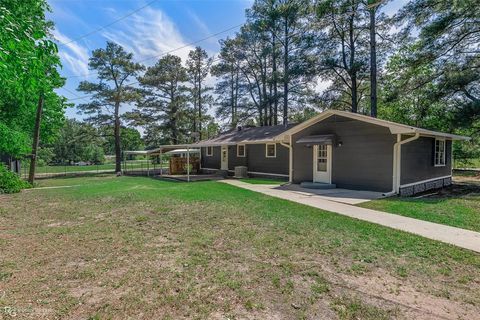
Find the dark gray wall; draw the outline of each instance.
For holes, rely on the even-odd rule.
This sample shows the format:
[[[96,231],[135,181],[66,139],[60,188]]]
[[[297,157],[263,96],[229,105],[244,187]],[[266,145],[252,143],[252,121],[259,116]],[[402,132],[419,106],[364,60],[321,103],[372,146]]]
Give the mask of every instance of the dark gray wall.
[[[386,192],[392,190],[393,162],[393,146],[397,137],[391,134],[388,128],[383,127],[352,119],[334,115],[297,133],[292,137],[293,147],[293,182],[313,181],[313,148],[304,145],[296,144],[297,140],[304,136],[324,134],[336,134],[337,142],[342,141],[342,147],[332,146],[332,182],[341,188],[369,190]]]
[[[277,143],[276,150],[276,158],[267,158],[265,155],[265,144],[246,144],[246,157],[237,157],[237,152],[236,145],[232,145],[228,146],[228,166],[229,170],[234,170],[235,166],[247,166],[248,171],[266,173],[288,175],[289,162],[289,149]],[[202,168],[220,169],[221,165],[221,147],[214,147],[213,156],[206,156],[206,148],[201,148],[202,156]]]
[[[220,169],[221,152],[221,148],[219,146],[217,147],[213,147],[213,155],[211,156],[207,156],[206,153],[207,148],[202,147],[201,150],[202,159],[201,160],[201,167],[204,168]]]
[[[257,172],[277,174],[288,174],[289,166],[289,149],[279,144],[276,144],[276,158],[268,158],[265,156],[266,152],[265,153],[266,144],[248,144],[247,147],[247,151],[248,171]]]
[[[452,167],[452,159],[451,150],[452,142],[447,140],[446,143],[446,165],[441,167],[434,167],[434,146],[435,138],[425,137],[420,137],[420,138],[411,142],[402,145],[401,156],[401,184],[407,184],[416,182],[450,175]]]
[[[247,166],[247,156],[243,157],[237,157],[237,146],[235,145],[231,145],[233,146],[228,146],[228,166],[229,170],[233,170],[237,166]],[[248,152],[249,147],[247,144],[246,146],[246,151],[248,155]]]

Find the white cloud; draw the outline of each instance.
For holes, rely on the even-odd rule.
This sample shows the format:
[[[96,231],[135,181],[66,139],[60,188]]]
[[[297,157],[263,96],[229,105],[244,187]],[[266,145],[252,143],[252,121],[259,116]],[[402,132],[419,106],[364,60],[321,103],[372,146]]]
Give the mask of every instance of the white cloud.
[[[79,76],[84,75],[89,73],[88,64],[89,57],[89,53],[88,49],[80,45],[76,42],[71,42],[70,43],[71,39],[63,34],[56,28],[53,32],[54,37],[59,41],[59,54],[61,59],[64,66],[68,66],[74,75]],[[64,45],[61,43],[67,43]]]
[[[161,10],[150,8],[145,9],[133,15],[127,19],[121,21],[102,33],[102,35],[109,40],[117,43],[124,47],[127,51],[134,53],[134,60],[139,61],[152,58],[143,62],[148,65],[153,65],[164,54],[171,51],[171,53],[181,57],[183,62],[187,59],[189,51],[193,49],[182,36],[174,22]]]

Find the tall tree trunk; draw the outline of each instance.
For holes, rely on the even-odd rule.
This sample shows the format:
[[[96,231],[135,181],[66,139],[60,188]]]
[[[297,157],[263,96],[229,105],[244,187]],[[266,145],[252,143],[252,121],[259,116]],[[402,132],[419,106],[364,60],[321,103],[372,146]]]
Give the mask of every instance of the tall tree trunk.
[[[272,62],[273,84],[273,94],[274,98],[273,101],[274,105],[273,116],[273,124],[276,125],[278,124],[278,98],[277,77],[277,63],[276,58],[277,60],[276,53],[276,35],[274,31],[272,34]]]
[[[354,28],[354,18],[355,12],[353,11],[350,18],[349,23],[349,33],[350,55],[350,60],[349,65],[351,81],[351,112],[356,113],[358,112],[357,97],[357,68],[355,64],[355,53],[356,47],[355,49]],[[356,10],[355,9],[352,4],[352,10]]]
[[[35,171],[38,152],[39,141],[40,137],[40,132],[41,120],[43,112],[44,98],[43,93],[40,93],[38,101],[37,108],[33,137],[32,151],[31,158],[29,176],[28,181],[32,184],[34,183],[35,175]]]
[[[235,128],[236,124],[235,117],[235,113],[234,96],[235,92],[234,83],[234,75],[232,72],[231,77],[231,85],[230,89],[231,97],[230,101],[231,107],[231,127],[234,128]]]
[[[269,100],[269,125],[272,126],[273,124],[274,113],[272,101],[273,91],[273,83],[270,83],[269,86],[269,91],[268,93],[269,97],[268,102]]]
[[[178,144],[178,137],[177,118],[177,114],[178,110],[175,98],[175,94],[173,90],[173,88],[170,93],[170,97],[171,109],[170,107],[171,113],[170,118],[171,122],[171,126],[172,142],[174,145]]]
[[[237,69],[235,72],[235,81],[234,88],[235,86],[234,101],[234,113],[235,125],[237,124],[238,120],[238,103],[239,85],[239,72]]]
[[[377,72],[376,51],[376,19],[375,14],[376,16],[376,11],[375,7],[371,7],[369,11],[370,11],[370,109],[372,117],[377,117]]]
[[[263,125],[268,127],[269,123],[269,118],[270,116],[268,111],[268,107],[269,101],[267,91],[266,63],[266,58],[264,58],[263,61],[261,74],[262,84],[263,105],[264,113],[264,118]]]
[[[199,140],[202,140],[202,104],[201,97],[202,99],[201,86],[201,79],[199,75],[198,88],[198,126],[199,136]]]
[[[194,103],[193,110],[194,110],[193,115],[193,132],[197,132],[197,114],[196,116],[197,111],[197,107],[198,103],[197,104],[198,97],[196,88],[193,88],[194,93],[193,96],[193,105]],[[194,82],[196,83],[196,79]]]
[[[121,173],[121,152],[120,123],[120,119],[119,112],[120,104],[117,100],[117,102],[115,102],[114,125],[115,150],[116,161],[115,166],[115,170],[116,174]]]
[[[284,87],[283,98],[283,124],[286,125],[288,124],[288,101],[289,79],[289,48],[288,25],[288,18],[285,18],[284,25],[284,76],[283,83]]]

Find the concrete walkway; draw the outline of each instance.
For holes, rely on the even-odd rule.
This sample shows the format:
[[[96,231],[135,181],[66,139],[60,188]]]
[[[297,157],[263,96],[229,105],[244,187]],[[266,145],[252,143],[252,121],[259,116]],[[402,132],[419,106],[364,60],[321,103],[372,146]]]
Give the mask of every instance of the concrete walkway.
[[[431,239],[444,242],[450,244],[463,248],[475,251],[480,253],[480,233],[463,229],[430,222],[374,210],[358,207],[348,204],[326,199],[314,193],[308,194],[304,192],[297,192],[281,186],[275,185],[271,185],[251,184],[236,180],[222,180],[221,182],[267,195],[291,201],[358,219],[378,224],[384,226],[404,231]]]

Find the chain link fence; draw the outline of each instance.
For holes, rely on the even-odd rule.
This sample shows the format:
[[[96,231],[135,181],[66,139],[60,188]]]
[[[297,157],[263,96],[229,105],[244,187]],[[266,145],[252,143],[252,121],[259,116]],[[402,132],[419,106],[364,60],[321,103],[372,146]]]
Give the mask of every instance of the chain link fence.
[[[40,164],[35,167],[35,179],[49,178],[65,176],[76,176],[94,174],[111,174],[115,173],[115,162],[109,162],[101,164],[92,164],[84,162],[79,162],[74,164]],[[124,174],[135,175],[151,175],[159,174],[162,167],[159,162],[154,159],[137,159],[134,158],[122,161],[121,169]],[[30,160],[21,160],[20,171],[22,178],[28,179],[30,171]],[[164,166],[164,168],[168,167],[168,161]]]

